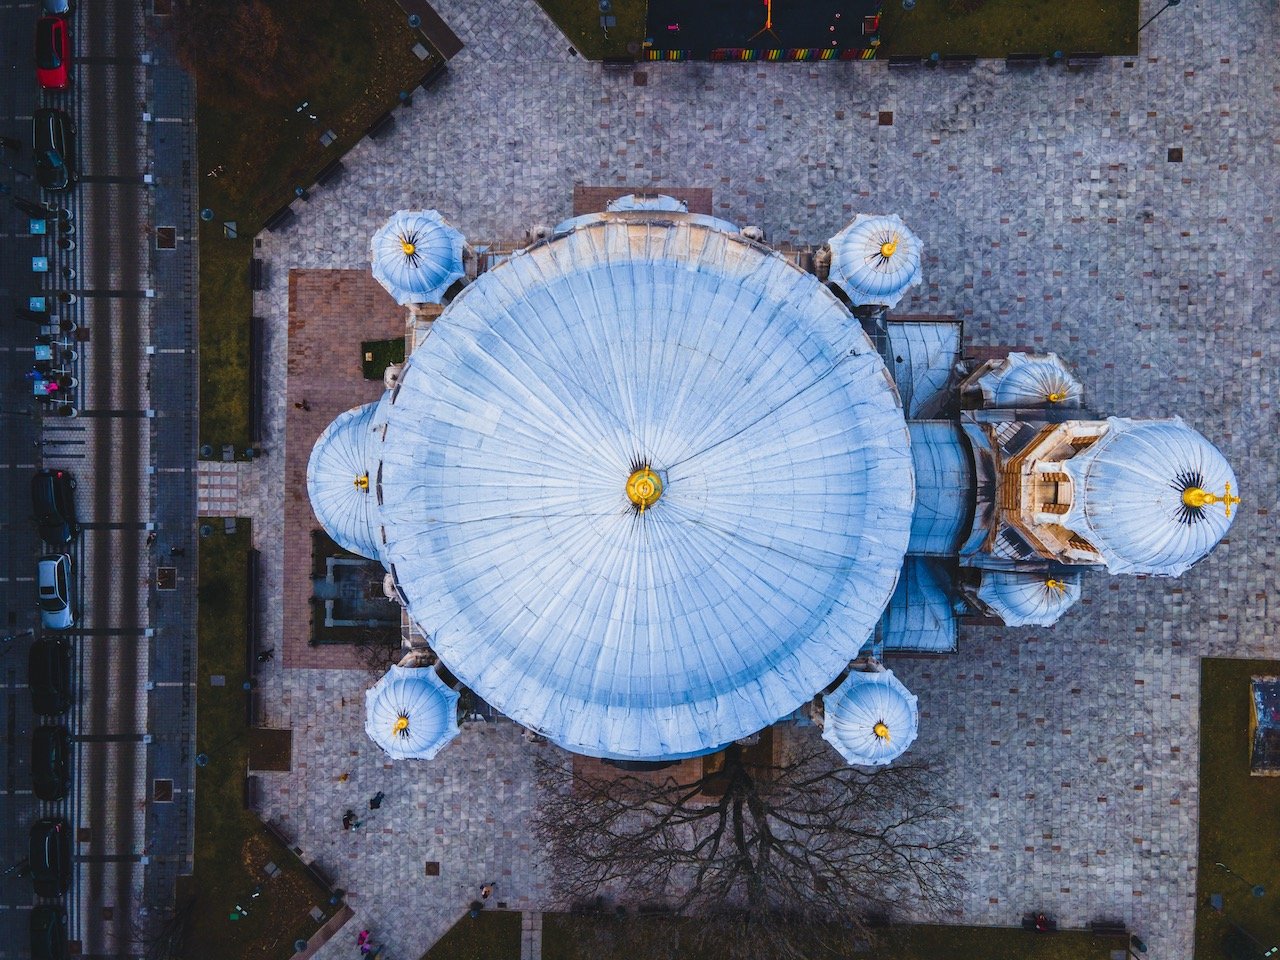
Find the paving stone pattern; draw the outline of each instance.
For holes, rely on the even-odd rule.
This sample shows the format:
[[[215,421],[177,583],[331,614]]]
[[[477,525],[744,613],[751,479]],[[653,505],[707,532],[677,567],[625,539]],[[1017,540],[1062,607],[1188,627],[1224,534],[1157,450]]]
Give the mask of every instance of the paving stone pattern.
[[[899,212],[926,243],[925,284],[899,306],[900,314],[956,313],[975,347],[1015,344],[1058,351],[1077,367],[1094,411],[1139,416],[1181,415],[1220,445],[1237,470],[1244,502],[1228,542],[1179,581],[1088,576],[1085,601],[1054,629],[965,629],[956,657],[891,663],[922,701],[920,751],[947,758],[945,784],[969,819],[979,845],[967,866],[972,886],[955,921],[1014,925],[1026,910],[1044,910],[1069,927],[1103,916],[1124,918],[1162,959],[1191,955],[1195,883],[1199,660],[1202,655],[1275,656],[1268,597],[1275,583],[1276,391],[1280,341],[1276,311],[1277,19],[1270,3],[1186,4],[1166,12],[1144,34],[1142,56],[1105,61],[1076,75],[1045,67],[1010,74],[996,61],[966,71],[888,71],[886,64],[643,64],[647,85],[567,55],[566,44],[529,0],[447,1],[438,9],[467,45],[439,84],[399,114],[395,133],[350,152],[345,179],[315,192],[286,232],[261,238],[271,281],[254,306],[269,321],[268,382],[283,385],[289,269],[367,269],[369,236],[393,209],[436,206],[475,242],[521,238],[529,227],[570,214],[574,186],[686,184],[713,188],[715,214],[763,227],[774,242],[821,242],[858,212]],[[541,907],[546,889],[526,833],[531,747],[508,724],[469,729],[432,764],[388,766],[362,732],[362,692],[375,678],[356,671],[289,670],[274,662],[263,676],[273,721],[296,727],[294,773],[268,775],[271,810],[350,892],[359,922],[387,940],[394,957],[415,957],[456,918],[486,879],[516,910]],[[280,576],[284,489],[280,460],[287,393],[277,388],[268,398],[268,438],[256,528],[269,576]],[[359,833],[343,834],[338,818],[382,788],[391,800]],[[363,337],[364,317],[352,316],[350,341]],[[441,862],[441,877],[425,877],[425,860]]]

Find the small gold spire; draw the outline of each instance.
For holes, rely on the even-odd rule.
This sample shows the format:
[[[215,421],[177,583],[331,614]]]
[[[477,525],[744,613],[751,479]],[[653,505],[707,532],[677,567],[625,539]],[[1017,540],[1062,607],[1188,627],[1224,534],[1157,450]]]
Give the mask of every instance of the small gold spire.
[[[354,479],[353,483],[355,487],[363,492],[367,492],[369,488],[369,477],[367,471],[366,473],[359,475]]]
[[[393,728],[393,735],[404,737],[408,737],[409,721],[408,716],[401,714],[394,723]]]
[[[407,241],[402,241],[402,252],[407,256],[413,256],[416,251],[416,246],[414,243]]]
[[[890,730],[883,720],[878,720],[873,727],[873,733],[877,738],[886,742],[891,742]]]
[[[1045,581],[1047,588],[1061,592],[1065,592],[1067,584],[1064,581],[1052,578],[1050,578]]]
[[[880,255],[886,259],[891,258],[896,251],[898,244],[898,239],[895,237],[881,244],[880,249]]]
[[[626,483],[626,492],[629,500],[642,511],[649,508],[658,501],[663,492],[663,485],[660,476],[648,467],[643,467],[631,474]]]
[[[1048,393],[1047,398],[1048,402],[1053,403],[1060,402],[1066,398],[1066,393],[1056,391]]]
[[[1199,487],[1188,487],[1182,493],[1182,503],[1188,507],[1195,508],[1202,508],[1220,503],[1224,504],[1226,517],[1231,517],[1231,506],[1241,503],[1241,498],[1232,495],[1230,483],[1225,484],[1224,493],[1220,495],[1206,491]]]

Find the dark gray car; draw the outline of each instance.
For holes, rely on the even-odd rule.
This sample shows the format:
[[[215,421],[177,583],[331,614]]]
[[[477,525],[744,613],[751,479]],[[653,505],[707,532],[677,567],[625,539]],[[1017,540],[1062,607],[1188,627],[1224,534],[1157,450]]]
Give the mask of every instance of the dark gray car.
[[[33,117],[33,156],[36,178],[42,188],[52,191],[69,190],[78,179],[75,161],[75,128],[69,116],[60,109],[42,108],[35,111]]]

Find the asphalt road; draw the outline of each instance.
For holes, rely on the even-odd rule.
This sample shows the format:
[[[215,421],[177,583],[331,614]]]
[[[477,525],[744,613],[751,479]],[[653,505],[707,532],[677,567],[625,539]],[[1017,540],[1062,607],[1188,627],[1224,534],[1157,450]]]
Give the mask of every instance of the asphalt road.
[[[76,870],[66,898],[71,938],[85,957],[138,956],[147,925],[172,901],[172,878],[189,867],[191,824],[190,769],[193,687],[195,328],[189,239],[194,230],[190,86],[149,42],[162,33],[150,7],[128,0],[93,0],[72,8],[72,86],[65,94],[40,91],[35,83],[31,39],[38,10],[30,3],[0,6],[0,135],[22,139],[24,150],[2,156],[0,209],[0,529],[0,635],[39,630],[33,578],[40,547],[30,516],[29,475],[40,465],[68,468],[78,480],[77,501],[84,532],[73,552],[80,616],[74,631],[78,702],[65,720],[75,737],[75,786],[68,801],[39,803],[30,792],[31,705],[25,688],[28,635],[0,644],[0,714],[6,733],[0,789],[0,957],[27,957],[27,924],[34,891],[19,869],[4,871],[26,857],[29,824],[38,816],[65,815],[76,839]],[[26,378],[40,326],[21,316],[30,296],[45,295],[56,317],[77,324],[75,418],[36,410]],[[30,113],[41,104],[62,107],[76,122],[81,183],[67,194],[43,194],[30,178]],[[29,202],[55,201],[67,210],[74,226],[74,250],[56,246],[56,218],[45,236],[32,236],[29,215],[13,206],[13,196]],[[157,223],[178,227],[178,250],[160,255],[154,242]],[[149,803],[155,779],[174,781],[173,801]],[[158,594],[160,566],[175,568],[177,590]],[[35,256],[49,257],[49,272],[32,273]]]

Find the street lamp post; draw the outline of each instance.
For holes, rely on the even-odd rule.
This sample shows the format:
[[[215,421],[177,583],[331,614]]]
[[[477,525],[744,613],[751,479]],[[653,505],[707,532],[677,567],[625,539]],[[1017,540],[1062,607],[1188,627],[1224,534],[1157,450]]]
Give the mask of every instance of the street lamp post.
[[[1265,894],[1265,887],[1261,884],[1252,884],[1247,880],[1222,862],[1215,862],[1215,866],[1221,869],[1241,882],[1246,886],[1250,888],[1252,895],[1256,898],[1262,898]]]
[[[1144,29],[1162,13],[1170,7],[1179,5],[1182,0],[1168,0],[1161,8],[1139,27],[1138,34]]]

